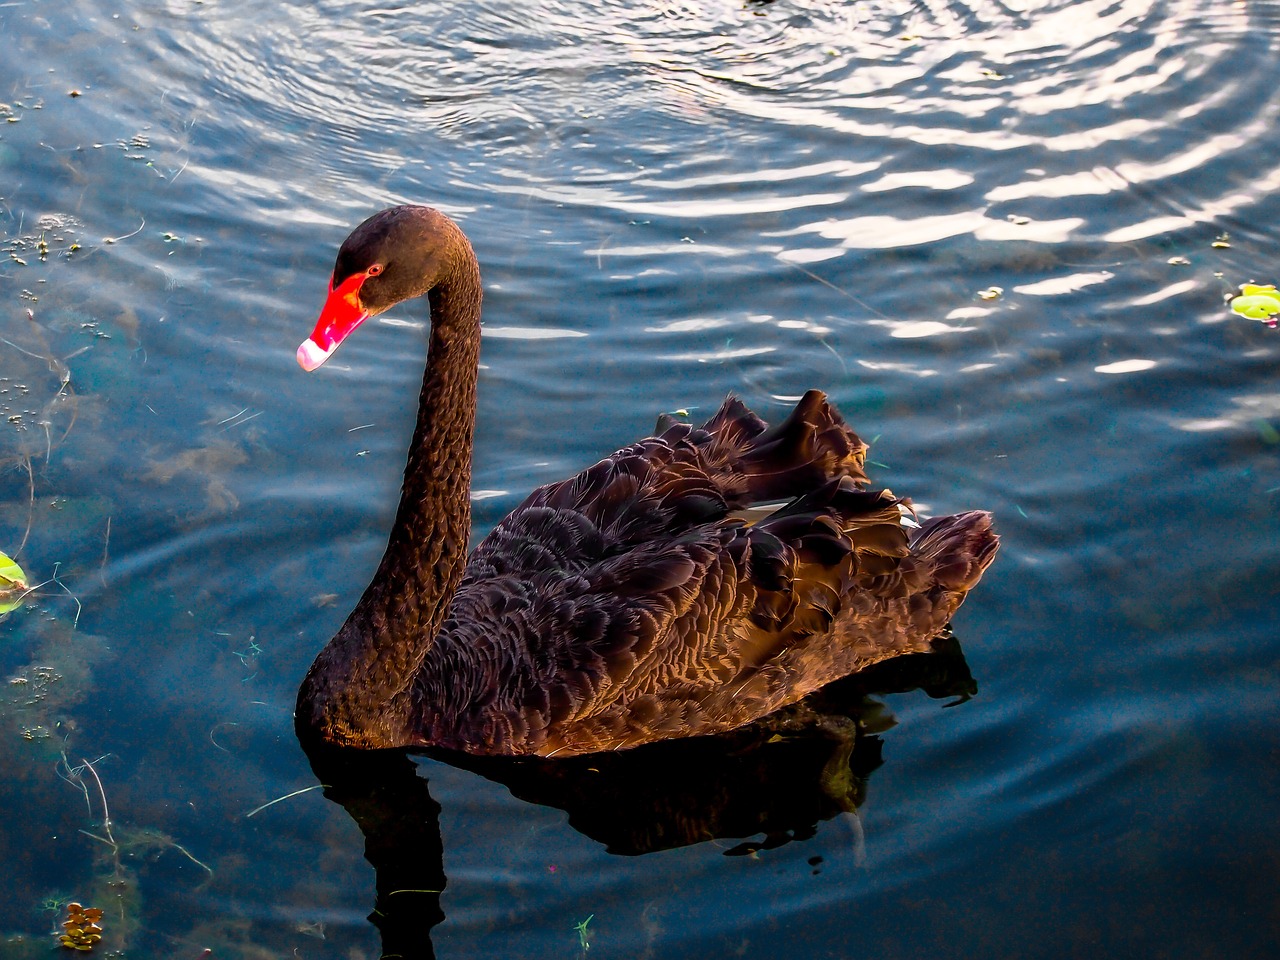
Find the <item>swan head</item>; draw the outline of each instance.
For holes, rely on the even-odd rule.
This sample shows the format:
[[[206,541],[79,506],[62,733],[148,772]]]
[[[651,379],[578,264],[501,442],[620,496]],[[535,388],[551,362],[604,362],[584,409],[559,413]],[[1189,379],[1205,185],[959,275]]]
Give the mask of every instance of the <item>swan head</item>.
[[[425,294],[447,276],[455,260],[454,251],[462,232],[448,217],[433,208],[415,205],[400,205],[379,212],[358,225],[342,244],[337,256],[326,301],[311,335],[297,349],[297,361],[306,372],[319,368],[361,323],[398,303]]]

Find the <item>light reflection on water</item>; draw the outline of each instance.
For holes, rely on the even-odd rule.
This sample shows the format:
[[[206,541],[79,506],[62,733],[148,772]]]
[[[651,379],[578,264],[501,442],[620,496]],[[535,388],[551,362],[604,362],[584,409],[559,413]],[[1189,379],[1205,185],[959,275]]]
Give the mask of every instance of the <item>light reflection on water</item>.
[[[648,430],[659,411],[706,412],[733,390],[770,418],[809,386],[826,388],[873,447],[877,479],[936,511],[994,509],[1006,548],[956,624],[980,693],[946,711],[918,692],[887,695],[882,767],[868,774],[862,811],[821,822],[814,837],[730,859],[719,841],[627,860],[497,784],[431,759],[419,763],[440,813],[447,886],[437,952],[562,956],[582,949],[573,927],[591,915],[591,954],[1057,955],[1086,949],[1176,956],[1259,955],[1275,850],[1267,812],[1277,654],[1265,607],[1276,565],[1276,334],[1224,311],[1221,298],[1243,280],[1274,281],[1280,175],[1273,76],[1280,6],[1191,0],[1052,3],[619,2],[440,5],[170,3],[72,12],[30,2],[0,6],[0,220],[3,224],[0,539],[47,588],[2,628],[4,787],[0,856],[12,874],[0,911],[3,956],[44,950],[48,898],[111,899],[110,876],[127,878],[115,926],[135,955],[373,954],[372,885],[356,825],[316,791],[246,814],[316,781],[291,736],[297,679],[368,580],[390,521],[421,372],[423,316],[410,306],[354,339],[321,375],[302,377],[291,357],[318,309],[335,248],[351,224],[390,201],[432,201],[464,221],[486,271],[486,317],[474,509],[483,531],[537,484],[561,477]],[[123,858],[79,831],[101,832],[101,805],[55,775],[65,752],[69,768],[96,757]]]

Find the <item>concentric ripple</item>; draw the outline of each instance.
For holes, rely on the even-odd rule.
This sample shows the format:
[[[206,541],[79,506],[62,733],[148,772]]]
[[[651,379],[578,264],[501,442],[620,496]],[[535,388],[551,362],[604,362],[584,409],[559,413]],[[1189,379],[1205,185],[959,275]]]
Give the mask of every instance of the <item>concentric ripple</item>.
[[[851,248],[925,242],[968,232],[980,238],[1134,240],[1234,216],[1255,198],[1280,188],[1280,152],[1270,148],[1280,106],[1272,95],[1274,8],[1200,0],[1084,0],[1080,2],[826,2],[750,3],[716,0],[444,4],[286,3],[264,18],[253,3],[194,5],[174,1],[159,13],[139,5],[116,26],[124,42],[150,45],[149,76],[121,76],[102,67],[103,83],[164,90],[171,129],[191,128],[211,146],[187,174],[207,177],[232,203],[276,201],[282,209],[317,200],[363,206],[386,196],[429,196],[465,209],[510,192],[640,217],[680,212],[699,218],[772,212],[782,254],[809,263]],[[725,177],[718,159],[733,155],[735,172]],[[1063,216],[1064,202],[1078,200],[1079,211]]]

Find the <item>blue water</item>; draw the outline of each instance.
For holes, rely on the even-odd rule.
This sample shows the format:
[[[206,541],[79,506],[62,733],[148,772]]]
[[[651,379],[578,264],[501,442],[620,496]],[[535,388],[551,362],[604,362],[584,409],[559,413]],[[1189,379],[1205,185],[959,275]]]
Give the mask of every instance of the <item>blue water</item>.
[[[105,0],[94,9],[20,0],[0,4],[0,539],[41,589],[0,624],[0,957],[45,956],[71,899],[104,908],[104,947],[131,957],[378,957],[387,923],[369,921],[379,882],[442,890],[405,909],[419,955],[554,957],[1237,957],[1274,955],[1280,938],[1276,590],[1280,496],[1280,332],[1229,313],[1223,298],[1245,281],[1280,282],[1280,98],[1275,89],[1280,3],[1206,0],[788,2],[285,3]],[[292,736],[297,682],[372,576],[394,509],[425,351],[422,303],[365,326],[320,373],[302,375],[292,357],[321,304],[336,248],[352,225],[381,206],[405,200],[439,205],[463,223],[482,261],[486,292],[474,506],[481,533],[537,484],[565,476],[648,431],[659,411],[708,412],[732,391],[771,419],[809,387],[823,387],[873,446],[874,478],[933,514],[982,507],[994,511],[1004,548],[954,624],[967,666],[950,683],[885,679],[847,708],[860,726],[852,793],[779,831],[749,829],[640,853],[662,816],[629,803],[641,787],[693,817],[686,781],[718,771],[719,756],[662,754],[638,784],[573,809],[443,758],[422,758],[375,802],[317,775]],[[724,790],[747,809],[802,792],[774,779]],[[617,776],[576,770],[570,788]]]

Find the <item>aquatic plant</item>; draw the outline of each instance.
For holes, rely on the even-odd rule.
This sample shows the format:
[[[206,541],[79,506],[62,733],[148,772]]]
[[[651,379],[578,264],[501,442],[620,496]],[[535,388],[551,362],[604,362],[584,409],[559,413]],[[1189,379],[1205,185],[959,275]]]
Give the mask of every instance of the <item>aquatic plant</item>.
[[[104,915],[100,908],[85,908],[78,902],[67,903],[68,918],[62,924],[64,932],[59,935],[59,941],[63,947],[84,952],[92,950],[94,946],[101,941],[103,929],[99,923]]]
[[[18,606],[28,591],[27,576],[20,566],[6,554],[0,552],[0,615],[6,614]]]
[[[1230,300],[1230,309],[1236,314],[1261,321],[1274,328],[1280,323],[1275,316],[1280,313],[1280,291],[1272,284],[1261,285],[1247,283],[1241,285],[1241,293]]]

